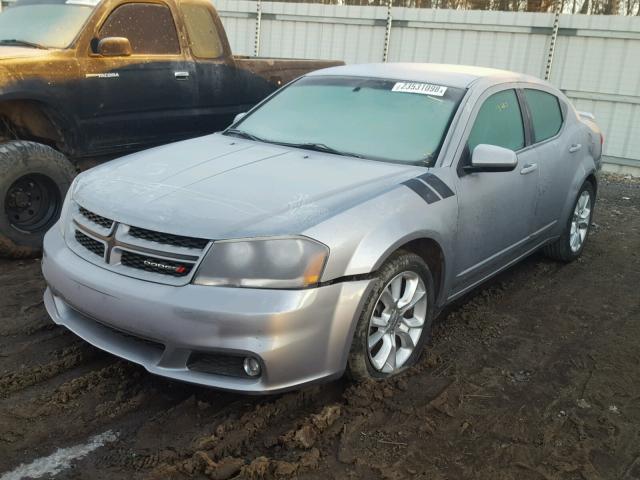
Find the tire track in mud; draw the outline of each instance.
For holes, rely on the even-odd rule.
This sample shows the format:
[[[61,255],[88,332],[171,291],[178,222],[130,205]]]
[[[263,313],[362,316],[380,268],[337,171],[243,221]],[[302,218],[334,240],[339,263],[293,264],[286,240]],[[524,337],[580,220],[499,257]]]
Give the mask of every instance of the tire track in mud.
[[[6,373],[0,376],[0,397],[5,398],[12,393],[53,378],[60,375],[64,372],[82,364],[91,359],[96,354],[84,345],[78,345],[48,353],[52,360],[45,364],[40,364],[26,368],[22,368],[15,372]]]
[[[0,473],[39,456],[46,456],[56,449],[82,443],[89,437],[108,429],[115,431],[125,430],[182,401],[187,393],[149,375],[141,368],[102,354],[93,363],[69,372],[65,382],[55,385],[50,382],[26,389],[0,402],[0,423],[3,427],[0,437],[0,446],[7,456],[0,455]],[[23,458],[20,453],[29,451],[29,458]],[[51,438],[55,439],[54,443],[48,442]]]
[[[89,464],[105,474],[104,479],[124,469],[136,471],[139,478],[165,478],[172,475],[212,475],[224,476],[223,472],[237,471],[246,462],[238,460],[239,456],[261,456],[264,442],[271,446],[278,444],[278,439],[297,424],[301,414],[312,413],[339,398],[342,391],[341,382],[327,386],[311,388],[274,397],[246,397],[224,393],[214,393],[200,388],[191,396],[168,410],[161,412],[134,432],[121,436],[129,438],[109,447],[109,451],[96,454]],[[172,425],[182,425],[184,430],[175,435]],[[191,428],[184,428],[185,423]]]

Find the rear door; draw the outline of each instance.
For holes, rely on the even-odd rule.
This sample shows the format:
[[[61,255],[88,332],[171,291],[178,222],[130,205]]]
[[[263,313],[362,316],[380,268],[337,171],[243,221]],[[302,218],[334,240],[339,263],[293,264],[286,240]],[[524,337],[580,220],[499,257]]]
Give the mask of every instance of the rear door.
[[[163,2],[146,3],[134,2],[117,5],[97,27],[89,51],[81,60],[85,78],[82,91],[83,101],[82,121],[92,150],[120,150],[127,147],[140,148],[154,144],[165,143],[187,136],[190,132],[189,118],[194,105],[196,89],[192,62],[187,59],[179,40],[178,32],[171,9]],[[125,37],[131,42],[132,55],[128,57],[103,57],[96,53],[99,40],[108,37]]]
[[[458,183],[459,213],[454,262],[456,275],[454,287],[456,293],[471,287],[520,256],[527,250],[533,229],[533,217],[536,204],[538,175],[537,164],[537,153],[528,147],[529,137],[523,117],[523,109],[515,88],[504,89],[494,88],[485,93],[477,103],[466,133],[466,147],[458,165]],[[495,145],[516,151],[519,163],[514,170],[505,172],[485,172],[465,173],[462,167],[470,163],[473,150],[479,144]]]
[[[535,88],[525,88],[523,91],[532,125],[532,147],[537,151],[540,174],[538,200],[535,215],[535,231],[541,236],[547,236],[558,228],[561,212],[566,202],[567,194],[567,189],[571,184],[576,169],[580,162],[584,141],[578,138],[571,140],[575,135],[565,129],[565,110],[560,99],[550,92]]]
[[[194,129],[204,133],[208,133],[224,129],[230,124],[236,114],[246,110],[247,106],[247,94],[244,87],[243,78],[235,66],[228,44],[221,34],[224,30],[222,25],[217,17],[213,15],[212,9],[205,4],[185,1],[180,3],[180,8],[186,27],[191,54],[195,63],[194,67],[196,74],[198,115],[190,119]]]

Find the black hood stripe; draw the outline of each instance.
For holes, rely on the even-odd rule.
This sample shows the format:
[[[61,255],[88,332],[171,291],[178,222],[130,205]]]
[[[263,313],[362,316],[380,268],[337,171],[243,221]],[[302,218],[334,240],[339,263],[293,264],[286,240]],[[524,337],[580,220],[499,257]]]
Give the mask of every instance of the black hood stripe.
[[[440,179],[432,173],[426,173],[416,178],[418,178],[425,182],[430,186],[444,199],[449,197],[454,196],[454,192]]]
[[[402,183],[406,186],[410,188],[422,198],[425,202],[429,204],[434,203],[440,200],[440,198],[431,188],[421,181],[416,178],[413,178]]]

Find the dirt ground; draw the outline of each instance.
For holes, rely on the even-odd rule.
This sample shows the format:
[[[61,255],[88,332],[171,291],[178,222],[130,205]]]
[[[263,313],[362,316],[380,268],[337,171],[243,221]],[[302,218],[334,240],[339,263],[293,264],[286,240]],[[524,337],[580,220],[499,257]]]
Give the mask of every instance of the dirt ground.
[[[0,261],[0,475],[64,447],[86,443],[93,435],[105,433],[116,439],[58,473],[57,479],[332,478],[539,480],[544,479],[640,479],[640,182],[609,176],[602,181],[592,235],[581,260],[567,266],[552,262],[537,254],[443,312],[420,364],[399,378],[383,383],[356,385],[344,380],[274,397],[248,397],[219,392],[153,377],[141,368],[98,351],[49,321],[40,299],[44,286],[37,261]]]

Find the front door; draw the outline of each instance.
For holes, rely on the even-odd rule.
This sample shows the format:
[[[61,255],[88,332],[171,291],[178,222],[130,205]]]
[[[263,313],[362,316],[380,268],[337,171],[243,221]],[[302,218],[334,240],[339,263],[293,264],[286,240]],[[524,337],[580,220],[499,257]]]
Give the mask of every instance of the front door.
[[[87,56],[80,59],[85,76],[83,83],[83,109],[81,113],[81,121],[89,148],[95,152],[133,148],[137,149],[182,138],[188,134],[188,126],[184,121],[193,107],[196,89],[192,62],[182,52],[172,12],[165,3],[125,3],[115,8],[98,29]],[[100,39],[109,37],[124,37],[130,41],[133,55],[126,57],[104,57],[97,54],[97,45]]]
[[[489,144],[511,149],[517,153],[518,164],[514,170],[505,172],[481,172],[467,173],[458,167],[458,184],[459,212],[456,244],[454,294],[470,288],[526,251],[532,230],[537,195],[538,167],[537,153],[527,145],[524,122],[518,97],[514,89],[506,89],[490,94],[480,103],[467,138],[467,148],[459,162],[470,163],[471,153],[478,144]]]

